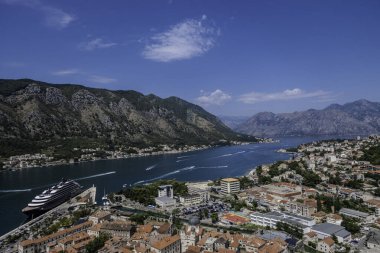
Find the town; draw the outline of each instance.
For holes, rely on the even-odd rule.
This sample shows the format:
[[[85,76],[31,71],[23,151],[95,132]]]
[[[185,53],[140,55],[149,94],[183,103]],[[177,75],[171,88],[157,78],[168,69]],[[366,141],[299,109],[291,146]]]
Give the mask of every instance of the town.
[[[379,252],[380,242],[380,189],[378,181],[380,177],[379,154],[380,136],[372,136],[347,140],[333,140],[314,142],[285,150],[281,152],[292,152],[291,159],[253,168],[246,176],[234,178],[224,178],[203,182],[180,182],[173,180],[161,180],[148,184],[122,188],[120,192],[108,194],[103,200],[103,205],[99,206],[88,200],[79,200],[53,219],[48,219],[36,227],[24,229],[6,237],[0,244],[0,251],[26,253],[47,252],[51,253],[98,252],[104,253],[119,252],[191,253],[216,252],[226,253],[241,252],[270,253],[305,252]]]
[[[5,158],[0,157],[0,172],[6,170],[16,170],[26,168],[45,166],[51,166],[93,161],[108,159],[121,159],[146,156],[168,154],[176,154],[207,149],[214,146],[227,145],[245,145],[250,143],[248,142],[234,141],[229,141],[221,140],[220,143],[213,145],[184,145],[180,146],[174,145],[162,145],[146,147],[129,147],[122,146],[112,150],[110,150],[104,147],[88,148],[83,148],[75,147],[69,150],[53,152],[40,153],[16,155]],[[257,138],[257,143],[271,143],[277,141],[270,138]]]

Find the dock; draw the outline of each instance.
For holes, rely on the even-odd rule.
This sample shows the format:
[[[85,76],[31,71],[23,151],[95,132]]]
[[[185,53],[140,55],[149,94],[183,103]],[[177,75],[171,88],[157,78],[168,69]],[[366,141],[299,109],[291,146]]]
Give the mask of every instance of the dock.
[[[6,238],[11,236],[15,236],[24,231],[29,230],[33,227],[37,226],[53,214],[60,212],[66,212],[69,208],[78,206],[83,205],[91,204],[95,204],[96,191],[96,187],[92,186],[69,200],[41,215],[27,222],[7,233],[1,236],[0,237],[0,242],[4,242]],[[0,246],[0,253],[2,251],[1,244]]]

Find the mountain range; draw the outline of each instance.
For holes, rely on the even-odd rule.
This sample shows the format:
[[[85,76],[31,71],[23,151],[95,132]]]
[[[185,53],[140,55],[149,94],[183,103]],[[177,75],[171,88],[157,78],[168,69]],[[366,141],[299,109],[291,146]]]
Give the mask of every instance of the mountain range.
[[[209,113],[199,106],[190,103],[177,97],[171,97],[163,99],[154,95],[144,95],[135,91],[114,91],[69,84],[53,84],[27,79],[12,80],[8,79],[0,79],[0,151],[0,156],[10,155],[58,147],[71,148],[77,147],[86,148],[91,147],[120,145],[142,147],[161,144],[192,145],[217,143],[221,141],[255,140],[255,138],[236,133],[226,126],[215,116]]]
[[[254,135],[260,137],[293,136],[318,135],[364,135],[380,133],[380,103],[363,99],[341,105],[337,104],[333,104],[321,110],[312,109],[305,111],[289,113],[280,113],[262,112],[256,114],[243,123],[235,127],[234,130],[242,133]]]

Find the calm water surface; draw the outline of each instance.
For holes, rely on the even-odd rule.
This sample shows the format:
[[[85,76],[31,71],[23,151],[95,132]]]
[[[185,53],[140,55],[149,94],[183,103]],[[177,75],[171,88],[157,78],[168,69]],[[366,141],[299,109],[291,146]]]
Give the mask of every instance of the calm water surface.
[[[113,160],[108,160],[50,167],[28,168],[23,170],[0,173],[0,236],[24,222],[25,217],[21,211],[34,197],[50,185],[59,182],[61,178],[68,178],[77,180],[81,185],[88,187],[93,185],[97,186],[97,198],[99,203],[103,191],[109,192],[121,190],[123,184],[135,184],[147,182],[159,179],[175,179],[185,181],[198,181],[233,176],[241,176],[255,166],[289,158],[289,154],[279,153],[275,151],[281,148],[294,147],[302,143],[306,143],[319,139],[326,139],[330,137],[302,137],[282,138],[279,143],[261,144],[253,144],[241,146],[220,147],[186,153]]]

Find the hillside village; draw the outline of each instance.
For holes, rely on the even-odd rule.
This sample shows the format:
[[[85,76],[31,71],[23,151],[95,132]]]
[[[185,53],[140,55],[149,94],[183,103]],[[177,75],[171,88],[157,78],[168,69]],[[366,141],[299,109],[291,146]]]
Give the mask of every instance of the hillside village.
[[[246,176],[238,178],[227,178],[204,182],[188,183],[171,180],[154,182],[148,185],[137,186],[108,195],[108,200],[104,206],[99,207],[88,204],[66,213],[66,217],[69,221],[74,213],[81,212],[81,218],[72,224],[62,224],[62,220],[57,219],[55,229],[40,231],[25,231],[12,241],[18,253],[47,252],[154,252],[158,253],[195,252],[246,252],[269,253],[304,252],[379,252],[380,240],[380,190],[378,182],[380,178],[380,168],[377,164],[378,154],[376,150],[380,143],[380,136],[371,136],[352,140],[334,140],[309,143],[286,151],[293,152],[291,159],[257,167]],[[1,245],[5,248],[12,238]]]

